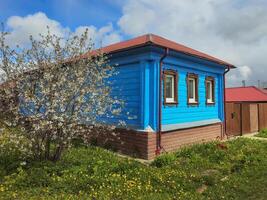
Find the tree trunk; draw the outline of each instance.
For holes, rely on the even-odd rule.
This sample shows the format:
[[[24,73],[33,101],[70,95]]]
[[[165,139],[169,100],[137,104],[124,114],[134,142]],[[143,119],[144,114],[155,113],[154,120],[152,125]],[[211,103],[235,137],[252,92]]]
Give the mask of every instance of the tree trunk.
[[[61,157],[62,152],[64,148],[64,144],[63,142],[64,138],[62,141],[61,137],[63,137],[62,128],[59,128],[58,131],[58,135],[59,139],[58,144],[55,151],[53,156],[52,161],[58,161]]]
[[[61,144],[56,148],[52,161],[56,162],[57,161],[61,158],[61,155],[64,148],[63,149],[63,144]]]
[[[49,160],[50,158],[50,153],[51,139],[49,133],[45,134],[47,135],[45,147],[45,160]]]

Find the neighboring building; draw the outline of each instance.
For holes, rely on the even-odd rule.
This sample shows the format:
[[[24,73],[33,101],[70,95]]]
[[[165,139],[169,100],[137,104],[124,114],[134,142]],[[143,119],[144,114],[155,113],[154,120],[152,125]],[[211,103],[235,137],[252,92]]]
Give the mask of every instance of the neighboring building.
[[[267,128],[267,93],[262,89],[257,88],[253,86],[249,87],[226,88],[226,132],[229,136],[233,136],[256,132],[264,128]]]
[[[109,55],[110,64],[115,65],[119,74],[113,78],[113,95],[125,100],[125,106],[120,116],[104,120],[109,123],[116,123],[120,120],[125,121],[130,130],[128,131],[120,131],[120,141],[115,141],[110,138],[110,143],[123,153],[132,154],[147,159],[153,158],[161,151],[172,151],[184,145],[205,141],[213,140],[224,137],[224,75],[227,69],[234,68],[234,66],[221,60],[163,38],[152,34],[149,34],[126,41],[120,42],[100,49]],[[108,141],[107,135],[104,141]],[[159,78],[162,72],[162,79]]]

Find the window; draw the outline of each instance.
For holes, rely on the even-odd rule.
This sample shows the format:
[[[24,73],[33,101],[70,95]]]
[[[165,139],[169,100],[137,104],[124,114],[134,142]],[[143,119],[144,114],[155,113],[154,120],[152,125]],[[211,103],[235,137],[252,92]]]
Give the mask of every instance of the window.
[[[187,77],[187,88],[188,100],[188,104],[193,104],[191,105],[198,104],[198,76],[195,74],[188,74]]]
[[[166,86],[166,101],[167,103],[172,102],[174,102],[174,76],[172,75],[166,75],[165,81],[167,82],[165,82]]]
[[[177,76],[178,76],[176,71],[170,70],[165,70],[164,73],[164,104],[175,104],[179,103],[177,101]]]
[[[206,104],[214,104],[215,102],[215,81],[213,77],[206,77]]]

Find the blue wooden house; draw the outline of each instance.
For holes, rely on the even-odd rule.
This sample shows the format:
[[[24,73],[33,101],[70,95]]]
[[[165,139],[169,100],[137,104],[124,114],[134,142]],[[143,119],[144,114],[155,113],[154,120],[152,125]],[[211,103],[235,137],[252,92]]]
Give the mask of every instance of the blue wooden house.
[[[130,40],[121,42],[100,49],[109,55],[110,64],[114,65],[119,73],[114,78],[112,95],[118,96],[125,101],[125,106],[120,116],[109,119],[105,119],[110,123],[116,123],[120,120],[125,121],[129,130],[120,130],[120,143],[116,143],[118,149],[127,154],[138,153],[140,157],[149,159],[163,151],[172,151],[184,145],[217,139],[221,139],[224,135],[224,95],[225,75],[233,65],[203,53],[150,33]]]

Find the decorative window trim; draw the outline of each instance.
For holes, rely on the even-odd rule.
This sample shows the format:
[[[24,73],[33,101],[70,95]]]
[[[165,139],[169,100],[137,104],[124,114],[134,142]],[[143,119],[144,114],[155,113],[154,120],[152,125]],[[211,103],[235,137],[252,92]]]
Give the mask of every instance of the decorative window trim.
[[[206,97],[206,105],[215,105],[215,78],[211,76],[207,76],[205,80]],[[210,102],[208,100],[208,82],[212,82],[212,100],[214,101]]]
[[[178,103],[178,75],[177,71],[173,70],[164,70],[163,73],[163,82],[164,98],[163,96],[164,100],[164,102],[163,100],[164,105],[177,105]],[[174,101],[172,102],[167,102],[166,99],[167,99],[166,96],[166,79],[168,75],[174,76]]]
[[[186,78],[187,88],[187,104],[190,105],[199,105],[199,78],[197,74],[192,73],[188,73]],[[190,102],[189,93],[189,79],[195,79],[195,102]]]

